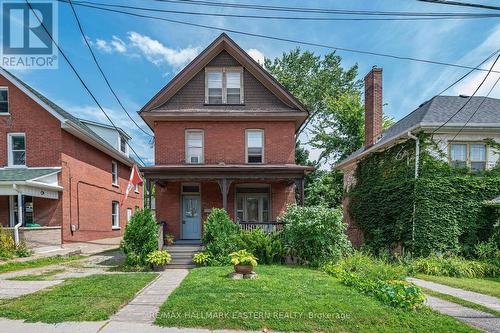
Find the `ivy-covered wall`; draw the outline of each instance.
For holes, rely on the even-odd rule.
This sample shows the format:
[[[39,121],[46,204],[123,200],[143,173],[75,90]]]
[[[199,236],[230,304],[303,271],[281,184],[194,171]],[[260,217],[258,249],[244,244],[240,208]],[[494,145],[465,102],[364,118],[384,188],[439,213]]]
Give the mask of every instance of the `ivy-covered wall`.
[[[498,220],[497,210],[483,206],[484,201],[500,195],[500,171],[496,168],[490,171],[473,174],[465,170],[452,169],[446,162],[435,159],[430,152],[435,150],[436,144],[429,136],[421,134],[420,174],[418,180],[414,179],[415,165],[415,141],[408,140],[382,152],[374,153],[360,161],[355,174],[357,182],[347,193],[350,199],[349,210],[350,217],[364,232],[366,246],[376,253],[393,249],[400,245],[406,250],[416,255],[426,255],[433,252],[460,252],[468,255],[476,242],[487,240],[492,234],[493,226]],[[415,224],[414,241],[412,237],[413,220]]]

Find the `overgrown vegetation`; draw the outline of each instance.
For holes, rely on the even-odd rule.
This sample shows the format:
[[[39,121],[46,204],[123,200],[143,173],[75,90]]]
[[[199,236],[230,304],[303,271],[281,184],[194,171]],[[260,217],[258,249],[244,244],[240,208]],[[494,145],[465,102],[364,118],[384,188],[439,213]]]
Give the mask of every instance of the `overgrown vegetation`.
[[[26,244],[23,240],[17,245],[16,245],[11,231],[5,230],[0,224],[0,261],[3,260],[11,259],[15,257],[26,257],[30,256],[32,252],[27,248]]]
[[[147,258],[148,254],[158,249],[158,228],[151,211],[147,209],[143,209],[135,212],[125,229],[123,240],[121,244],[121,248],[127,256],[126,260],[126,264],[130,266],[137,266],[139,267],[147,265]]]
[[[440,257],[435,255],[424,258],[418,258],[413,261],[410,266],[413,273],[420,273],[428,275],[471,278],[496,277],[500,277],[500,266],[486,261],[469,260],[455,256]]]
[[[371,154],[360,162],[355,175],[358,182],[347,192],[350,199],[349,210],[352,218],[364,232],[366,245],[372,252],[377,254],[391,251],[396,248],[401,247],[416,256],[426,256],[435,252],[461,254],[467,256],[474,256],[476,243],[489,241],[493,236],[495,245],[500,242],[498,220],[499,216],[495,209],[485,206],[484,202],[500,194],[500,173],[498,169],[479,173],[471,173],[463,169],[453,169],[448,163],[438,160],[429,151],[435,149],[435,144],[428,135],[421,134],[420,174],[418,180],[414,178],[415,158],[415,142],[410,140],[383,151]]]

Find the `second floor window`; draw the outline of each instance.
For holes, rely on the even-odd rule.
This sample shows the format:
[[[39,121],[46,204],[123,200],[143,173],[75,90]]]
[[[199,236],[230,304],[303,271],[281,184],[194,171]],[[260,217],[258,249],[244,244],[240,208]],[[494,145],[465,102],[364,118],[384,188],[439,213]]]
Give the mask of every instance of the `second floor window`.
[[[462,168],[469,167],[473,172],[482,171],[486,170],[487,160],[487,148],[486,144],[478,143],[454,143],[450,145],[450,162],[453,167]]]
[[[203,163],[203,152],[204,132],[201,130],[186,130],[186,163],[195,164],[199,164]]]
[[[9,112],[8,101],[8,88],[6,87],[0,87],[0,114]]]
[[[255,129],[250,129],[246,131],[246,163],[264,163],[264,134],[263,130]]]
[[[116,162],[114,161],[112,161],[112,171],[111,169],[112,173],[112,184],[114,185],[118,185],[118,167]]]
[[[8,166],[15,167],[22,166],[26,166],[26,138],[24,133],[8,133]]]
[[[206,68],[206,89],[205,103],[210,104],[243,104],[243,92],[242,85],[243,81],[242,68],[236,67],[230,67],[226,68]]]

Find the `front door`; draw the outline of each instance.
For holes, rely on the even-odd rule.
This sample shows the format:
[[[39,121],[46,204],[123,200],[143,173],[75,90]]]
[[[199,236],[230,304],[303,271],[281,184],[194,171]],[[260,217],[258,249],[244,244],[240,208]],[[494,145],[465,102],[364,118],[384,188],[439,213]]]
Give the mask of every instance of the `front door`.
[[[182,198],[182,239],[195,239],[197,240],[201,238],[201,211],[200,196],[194,195],[184,195]]]

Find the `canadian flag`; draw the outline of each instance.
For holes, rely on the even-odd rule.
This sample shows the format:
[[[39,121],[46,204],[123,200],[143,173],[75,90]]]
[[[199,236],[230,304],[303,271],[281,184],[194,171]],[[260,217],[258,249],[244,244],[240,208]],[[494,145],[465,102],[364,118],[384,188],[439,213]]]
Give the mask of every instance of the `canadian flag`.
[[[129,180],[129,182],[124,195],[120,203],[120,206],[122,206],[124,202],[127,198],[129,194],[130,191],[135,188],[136,185],[140,185],[143,182],[138,170],[136,163],[135,162],[132,168],[131,173]]]

